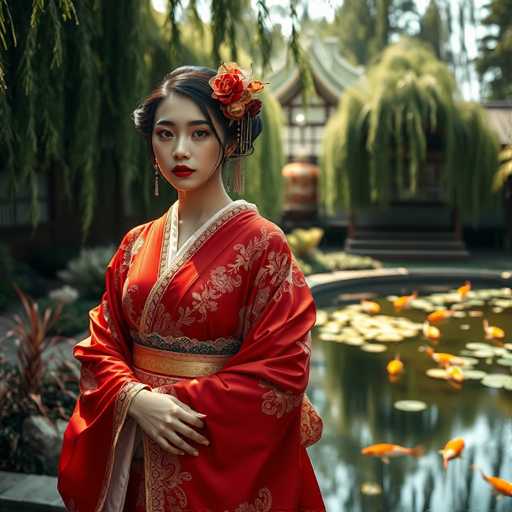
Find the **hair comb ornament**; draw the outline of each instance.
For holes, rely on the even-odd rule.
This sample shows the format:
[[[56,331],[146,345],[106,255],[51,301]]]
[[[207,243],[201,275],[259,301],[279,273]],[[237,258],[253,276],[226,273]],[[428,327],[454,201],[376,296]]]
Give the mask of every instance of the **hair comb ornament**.
[[[220,65],[215,76],[208,81],[213,91],[211,97],[220,102],[222,112],[230,121],[230,126],[236,122],[236,147],[230,158],[236,159],[233,180],[233,190],[238,193],[242,193],[244,188],[241,166],[241,158],[250,155],[254,150],[252,143],[252,118],[256,117],[261,110],[262,102],[254,97],[263,91],[265,85],[261,80],[252,80],[252,71],[243,70],[236,62],[229,62]]]

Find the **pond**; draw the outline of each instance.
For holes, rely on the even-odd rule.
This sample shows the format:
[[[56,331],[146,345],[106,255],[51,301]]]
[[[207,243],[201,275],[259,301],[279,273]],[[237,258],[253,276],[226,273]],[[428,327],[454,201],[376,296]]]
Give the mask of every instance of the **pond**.
[[[313,337],[313,356],[308,394],[324,419],[323,439],[309,450],[329,512],[446,512],[512,511],[512,498],[495,496],[477,468],[487,474],[512,481],[512,373],[512,294],[509,280],[498,275],[448,275],[420,274],[413,276],[349,281],[320,292],[314,291],[319,314]],[[461,383],[428,377],[426,371],[439,366],[422,349],[426,347],[467,358],[462,369],[469,376]],[[394,458],[387,464],[378,458],[361,455],[362,448],[377,443],[392,443],[407,447],[421,447],[424,451],[420,457],[405,456]],[[438,325],[442,338],[435,344],[424,337],[423,324],[429,313],[442,307],[451,308],[456,313]],[[450,461],[445,471],[439,451],[450,439],[464,438],[465,447],[460,458]],[[406,369],[395,382],[388,378],[386,365],[398,353]],[[486,339],[483,324],[484,319],[505,331],[505,339],[498,342]],[[419,294],[410,307],[397,312],[392,301],[394,297],[415,292]],[[417,400],[427,405],[424,410],[410,412],[396,409],[396,401]],[[378,302],[382,309],[378,315],[363,315],[359,301],[365,298]],[[466,279],[472,280],[472,290],[462,301],[455,290]],[[381,346],[382,352],[366,352],[368,343]],[[483,380],[483,373],[505,375],[503,382],[499,377]],[[386,326],[379,332],[379,317]],[[395,341],[399,336],[410,336],[401,341]],[[398,325],[392,323],[400,317]]]

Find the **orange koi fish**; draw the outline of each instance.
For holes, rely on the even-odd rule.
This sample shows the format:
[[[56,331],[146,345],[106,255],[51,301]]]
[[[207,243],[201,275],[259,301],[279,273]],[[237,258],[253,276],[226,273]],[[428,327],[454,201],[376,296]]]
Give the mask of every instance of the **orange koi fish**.
[[[393,301],[394,309],[398,312],[405,308],[409,307],[411,301],[415,300],[417,296],[417,292],[413,292],[412,294],[399,297]]]
[[[485,318],[483,321],[483,326],[485,334],[486,339],[493,340],[503,340],[505,337],[505,331],[502,329],[498,327],[494,326],[490,326],[487,320]]]
[[[457,291],[461,300],[465,299],[465,298],[471,289],[471,284],[469,281],[465,281],[463,285],[457,289]]]
[[[423,336],[429,340],[436,342],[440,339],[441,335],[441,331],[437,327],[430,325],[427,320],[423,325]]]
[[[483,478],[493,487],[494,491],[500,494],[505,496],[512,497],[512,482],[503,479],[498,477],[490,476],[485,475],[481,469],[479,470]]]
[[[452,354],[446,353],[436,352],[430,347],[420,347],[419,351],[420,350],[425,351],[427,355],[433,359],[438,365],[443,367],[454,366],[464,366],[464,360]]]
[[[395,457],[407,455],[418,457],[422,455],[424,451],[423,447],[419,446],[414,448],[407,448],[399,445],[387,443],[381,443],[379,444],[374,444],[362,449],[361,453],[366,456],[372,456],[380,458],[384,463],[389,464],[389,457]]]
[[[362,300],[361,301],[361,305],[364,312],[368,314],[376,314],[380,313],[381,309],[381,306],[376,302],[364,299]]]
[[[439,451],[443,458],[443,465],[445,469],[447,469],[449,460],[451,460],[460,457],[461,454],[465,446],[465,441],[461,438],[454,438],[446,443],[443,449]]]
[[[400,359],[400,355],[398,353],[393,360],[389,361],[386,367],[386,369],[390,378],[395,377],[395,378],[399,375],[404,371],[404,365]]]
[[[430,324],[437,324],[447,319],[453,315],[453,311],[445,309],[442,309],[434,311],[427,316],[427,322]]]
[[[462,370],[459,366],[448,366],[446,370],[448,378],[453,381],[460,384],[464,381],[464,374]]]

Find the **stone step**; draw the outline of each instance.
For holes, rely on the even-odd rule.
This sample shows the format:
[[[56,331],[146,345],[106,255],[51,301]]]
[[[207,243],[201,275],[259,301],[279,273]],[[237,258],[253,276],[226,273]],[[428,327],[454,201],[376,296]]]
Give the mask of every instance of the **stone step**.
[[[0,471],[0,512],[65,512],[65,508],[61,498],[57,490],[57,478],[43,475],[33,475]]]
[[[382,240],[363,240],[348,238],[345,245],[346,250],[357,250],[390,249],[402,250],[415,249],[425,249],[433,251],[436,250],[464,250],[465,246],[461,241],[455,240],[396,240],[392,239]]]
[[[362,249],[357,251],[351,250],[346,253],[363,256],[368,256],[383,260],[423,260],[427,261],[438,260],[461,260],[469,258],[469,253],[465,250],[412,250],[404,249],[400,250],[390,249],[372,249],[366,250]]]
[[[386,231],[370,230],[356,229],[353,239],[362,240],[376,239],[391,240],[415,240],[419,239],[426,240],[453,240],[455,235],[454,235],[453,231],[405,231],[395,230],[397,231]]]

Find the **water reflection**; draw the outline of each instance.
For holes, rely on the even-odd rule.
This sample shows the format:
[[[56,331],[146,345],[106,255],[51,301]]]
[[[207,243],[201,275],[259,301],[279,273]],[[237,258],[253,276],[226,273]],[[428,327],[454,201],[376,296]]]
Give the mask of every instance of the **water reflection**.
[[[417,350],[425,340],[418,339],[390,345],[385,353],[367,353],[356,347],[314,339],[310,395],[324,419],[324,434],[321,441],[309,449],[329,512],[459,512],[499,512],[512,511],[512,498],[497,499],[474,465],[479,467],[486,473],[512,481],[512,428],[510,417],[512,412],[511,391],[485,388],[479,381],[466,381],[460,391],[450,387],[447,382],[426,378],[425,371],[434,366],[431,360]],[[464,318],[443,329],[442,350],[455,353],[469,341],[484,341],[480,318]],[[387,442],[409,447],[422,445],[426,452],[421,458],[402,457],[385,464],[379,459],[361,456],[361,449],[369,444]],[[466,444],[462,457],[449,462],[448,471],[444,471],[439,451],[453,437],[464,437]],[[398,350],[406,365],[406,372],[397,384],[388,383],[385,366]],[[396,400],[422,400],[429,405],[423,412],[403,412],[392,407]],[[486,310],[487,317],[505,327],[511,343],[512,319],[509,310],[506,319]],[[477,369],[510,374],[510,368],[491,366],[482,361]],[[424,313],[413,311],[401,315],[418,322],[424,319]],[[459,323],[470,323],[470,331],[461,331]],[[393,314],[388,305],[382,302],[384,314]],[[318,307],[328,307],[326,302],[317,301]]]

